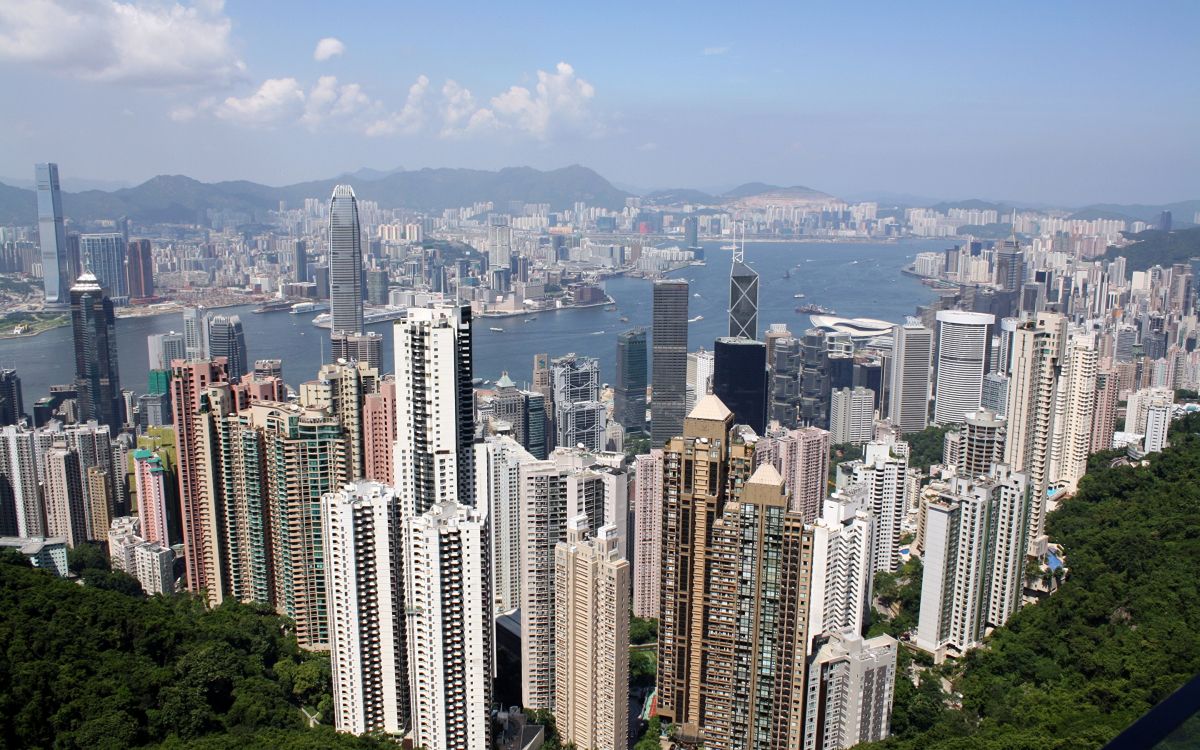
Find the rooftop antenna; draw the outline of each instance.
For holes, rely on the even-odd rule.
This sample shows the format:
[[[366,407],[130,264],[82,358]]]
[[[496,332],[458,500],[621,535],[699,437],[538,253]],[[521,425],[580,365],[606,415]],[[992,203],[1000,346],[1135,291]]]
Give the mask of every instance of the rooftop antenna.
[[[744,220],[739,222],[734,231],[733,246],[733,253],[732,260],[734,264],[745,262],[744,261],[745,227]],[[741,244],[738,243],[737,231],[740,227],[741,233]]]

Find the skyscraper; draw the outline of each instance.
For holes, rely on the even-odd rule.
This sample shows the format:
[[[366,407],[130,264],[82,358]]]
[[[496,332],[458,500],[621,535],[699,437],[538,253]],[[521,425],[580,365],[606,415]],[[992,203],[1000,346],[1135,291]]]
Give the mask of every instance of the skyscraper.
[[[361,362],[369,364],[373,368],[380,369],[382,365],[383,338],[381,334],[371,331],[363,333],[354,333],[339,331],[334,331],[331,335],[331,342],[330,353],[333,361],[344,360],[352,362]]]
[[[141,538],[150,542],[155,542],[167,547],[170,545],[167,502],[169,497],[167,483],[168,476],[160,456],[149,450],[137,449],[133,451],[133,465],[138,505],[137,509],[141,524]]]
[[[995,261],[996,265],[997,283],[1003,291],[1014,292],[1019,292],[1024,284],[1024,261],[1023,254],[1018,243],[1014,240],[1001,242],[996,250]]]
[[[404,734],[410,726],[409,686],[407,665],[406,614],[402,592],[403,542],[400,532],[399,506],[393,488],[374,482],[358,481],[322,497],[322,535],[326,558],[325,583],[330,625],[330,657],[333,680],[334,720],[337,731],[359,734],[378,732],[396,736]]]
[[[204,307],[190,307],[183,310],[183,321],[186,356],[187,360],[203,360],[209,358],[209,333],[208,320]]]
[[[307,244],[305,240],[301,239],[297,239],[292,242],[293,253],[291,261],[295,281],[302,283],[309,281],[307,249]]]
[[[756,447],[756,460],[771,462],[784,479],[789,497],[789,510],[800,513],[806,522],[810,523],[820,515],[822,503],[828,494],[829,459],[831,436],[828,431],[814,427],[769,431]]]
[[[642,454],[635,457],[635,477],[633,507],[634,528],[633,533],[633,615],[644,618],[657,618],[660,613],[661,569],[663,452],[661,448],[652,448],[648,454]]]
[[[850,443],[855,444],[862,444],[872,439],[874,432],[874,392],[866,387],[836,389],[832,392],[831,405],[830,430],[834,444]]]
[[[153,257],[151,242],[147,239],[139,239],[128,242],[127,256],[128,295],[134,299],[147,298],[155,296]]]
[[[64,443],[56,443],[43,455],[44,471],[44,488],[47,536],[64,537],[69,547],[74,547],[88,540],[88,523],[86,503],[82,483],[78,452]]]
[[[840,464],[838,469],[852,473],[852,483],[864,485],[867,493],[869,510],[874,514],[874,528],[872,576],[878,571],[894,572],[900,568],[900,541],[903,523],[908,505],[908,444],[885,439],[866,443],[863,460]]]
[[[930,379],[933,345],[933,336],[930,330],[913,321],[893,328],[893,350],[888,405],[888,417],[903,433],[922,431],[928,426]]]
[[[168,333],[147,335],[148,359],[148,370],[171,370],[173,360],[187,360],[187,350],[183,334],[172,331]]]
[[[680,433],[683,427],[686,390],[688,283],[681,279],[656,280],[653,291],[652,366],[651,438],[653,447],[661,447],[669,440]]]
[[[836,492],[825,501],[821,516],[811,522],[813,539],[812,552],[812,581],[807,638],[809,646],[823,633],[847,631],[859,633],[867,627],[872,597],[874,519],[865,485],[856,485]]]
[[[989,371],[989,360],[995,315],[954,310],[943,310],[936,313],[938,325],[938,342],[936,362],[936,381],[934,401],[934,421],[940,424],[960,424],[967,414],[980,408],[984,375]]]
[[[117,342],[113,306],[93,274],[84,272],[70,292],[73,332],[77,397],[80,413],[80,421],[95,420],[110,427],[114,433],[122,429],[122,401],[118,367]]]
[[[108,296],[126,302],[128,297],[128,283],[126,267],[126,252],[125,241],[120,233],[101,233],[80,235],[80,259],[84,271],[93,273]]]
[[[803,749],[808,750],[839,750],[885,739],[889,735],[897,664],[898,642],[889,635],[881,635],[865,640],[856,632],[833,632],[822,639],[809,665]]]
[[[748,425],[759,435],[764,434],[767,414],[769,374],[767,369],[765,344],[748,337],[723,337],[716,340],[714,347],[713,393],[733,412],[735,423]]]
[[[12,369],[0,369],[0,426],[15,424],[25,416],[23,402],[23,398],[20,379],[16,371]]]
[[[69,303],[69,289],[71,282],[68,274],[67,239],[64,223],[57,163],[44,163],[35,165],[41,260],[46,305],[64,307]]]
[[[352,188],[348,185],[339,185],[334,188],[329,207],[329,250],[330,302],[332,318],[331,332],[343,332],[359,334],[364,332],[363,314],[362,261],[361,234],[356,199]]]
[[[729,337],[756,339],[758,327],[758,297],[759,275],[744,262],[744,243],[733,252],[730,280],[729,309]]]
[[[617,374],[614,398],[614,419],[625,428],[627,434],[634,434],[644,432],[646,424],[647,350],[647,339],[645,329],[638,328],[618,334],[617,343]]]
[[[34,431],[24,426],[0,426],[0,504],[3,508],[0,512],[4,516],[12,516],[12,521],[5,521],[10,527],[9,534],[24,537],[47,536],[44,502],[37,462]]]
[[[495,614],[510,612],[521,605],[521,469],[538,460],[512,438],[507,436],[492,436],[475,445],[475,462],[478,500],[487,502],[491,536],[492,566],[491,573]]]
[[[240,317],[236,315],[227,316],[219,314],[211,317],[208,322],[208,340],[209,356],[215,358],[223,356],[226,360],[226,373],[232,383],[239,381],[250,369],[244,331]]]
[[[555,442],[557,446],[574,448],[579,445],[590,451],[603,450],[607,416],[606,406],[599,400],[599,362],[596,358],[580,357],[570,354],[552,359],[551,374],[554,397],[556,436]]]
[[[598,750],[625,750],[628,746],[629,712],[629,615],[630,577],[629,564],[622,555],[615,527],[607,524],[590,535],[585,515],[568,520],[565,541],[558,544],[554,554],[556,598],[554,637],[556,646],[554,715],[560,739],[577,747]]]
[[[405,318],[394,323],[396,394],[396,440],[394,458],[395,481],[405,517],[420,515],[437,503],[454,499],[463,505],[474,505],[473,439],[474,435],[474,415],[472,379],[471,315],[469,307],[441,306],[432,308],[410,308]]]
[[[407,615],[407,659],[412,722],[411,737],[414,746],[434,750],[484,750],[490,742],[494,629],[490,585],[486,509],[464,506],[451,496],[415,516],[405,516],[401,499],[404,596],[402,609]]]
[[[713,392],[712,384],[715,366],[715,357],[714,352],[708,351],[701,347],[699,351],[687,353],[687,373],[685,389],[685,413],[689,413],[699,399]]]

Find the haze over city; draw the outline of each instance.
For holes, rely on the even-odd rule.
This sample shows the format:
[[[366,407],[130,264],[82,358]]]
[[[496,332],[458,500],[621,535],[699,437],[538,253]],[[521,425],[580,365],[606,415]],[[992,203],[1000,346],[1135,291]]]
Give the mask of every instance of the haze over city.
[[[185,174],[204,181],[246,179],[274,185],[332,176],[357,169],[587,165],[627,189],[690,187],[719,192],[746,181],[805,185],[846,198],[904,195],[938,200],[973,198],[1077,206],[1098,202],[1163,203],[1200,196],[1200,90],[1196,3],[1014,2],[991,6],[948,2],[846,5],[696,2],[684,8],[616,1],[598,9],[552,3],[520,5],[364,3],[334,10],[324,3],[131,3],[11,2],[0,7],[0,87],[15,104],[0,124],[0,176],[26,179],[31,155],[71,164],[63,184],[82,178],[133,185],[157,174]]]

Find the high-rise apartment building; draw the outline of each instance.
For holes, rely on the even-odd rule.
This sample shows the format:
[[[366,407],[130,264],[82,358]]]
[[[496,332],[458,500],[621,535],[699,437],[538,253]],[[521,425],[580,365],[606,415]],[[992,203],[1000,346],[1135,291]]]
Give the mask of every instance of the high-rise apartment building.
[[[745,337],[738,338],[724,337],[716,339],[714,347],[714,368],[712,382],[712,392],[733,412],[735,423],[749,425],[759,436],[765,432],[768,402],[769,374],[766,361],[766,348],[764,343]]]
[[[403,561],[398,499],[393,489],[377,482],[357,481],[322,497],[322,538],[325,555],[325,585],[329,612],[330,660],[333,679],[334,719],[336,730],[356,734],[381,733],[401,737],[410,727],[409,687],[407,666],[406,617],[402,592]]]
[[[80,261],[84,272],[89,272],[93,274],[107,295],[124,303],[128,300],[128,280],[126,268],[126,249],[124,237],[119,233],[101,233],[99,234],[82,234],[79,239]]]
[[[407,662],[411,708],[411,739],[414,746],[432,750],[486,750],[490,744],[493,662],[493,627],[489,551],[486,510],[460,505],[451,497],[430,507],[421,515],[404,516],[405,501],[401,497],[404,610],[407,617]]]
[[[916,645],[930,653],[949,648],[961,653],[980,643],[988,629],[1003,625],[1020,605],[1022,580],[1029,541],[1029,499],[1027,478],[1002,464],[995,466],[987,477],[957,478],[926,509],[921,599]]]
[[[138,503],[137,509],[141,527],[141,537],[147,541],[155,542],[167,547],[171,546],[168,518],[169,511],[167,504],[170,498],[167,484],[168,474],[159,455],[147,449],[135,449],[132,454],[135,483]]]
[[[364,411],[367,396],[377,391],[380,386],[379,372],[364,362],[342,362],[322,365],[315,380],[301,384],[300,401],[306,407],[326,410],[341,423],[345,438],[347,471],[352,479],[366,478],[366,436]]]
[[[25,538],[47,536],[44,499],[40,484],[41,480],[37,457],[39,452],[35,447],[35,432],[24,425],[0,425],[0,508],[0,512],[8,529],[7,535],[17,536]]]
[[[475,445],[476,496],[481,503],[486,500],[490,524],[492,563],[491,575],[494,600],[494,610],[497,614],[512,611],[521,605],[521,468],[538,460],[510,436],[492,436]]]
[[[250,371],[251,364],[248,357],[244,331],[240,317],[236,315],[228,316],[219,314],[211,317],[208,322],[208,346],[209,356],[213,358],[224,357],[226,361],[226,372],[231,382],[237,382]]]
[[[870,441],[874,434],[874,407],[875,395],[872,390],[862,387],[835,389],[831,395],[830,430],[834,444],[860,444]]]
[[[357,203],[353,190],[349,185],[339,185],[334,188],[329,207],[329,295],[332,319],[330,331],[358,334],[364,333],[362,256],[361,235]]]
[[[660,610],[661,570],[662,514],[664,500],[662,491],[663,469],[663,453],[661,448],[652,448],[649,453],[636,456],[633,507],[632,573],[633,577],[633,615],[643,618],[658,618]]]
[[[868,506],[874,517],[874,528],[872,577],[879,571],[895,572],[900,567],[900,541],[903,521],[907,512],[909,493],[907,444],[888,440],[876,440],[865,444],[863,460],[840,464],[839,470],[851,474],[850,484],[862,484],[866,489]]]
[[[952,310],[937,311],[938,335],[936,361],[936,379],[934,399],[934,421],[940,424],[956,424],[962,422],[966,414],[974,411],[981,406],[983,379],[990,366],[989,360],[995,316],[990,314]]]
[[[653,447],[661,447],[669,440],[681,433],[685,412],[689,285],[682,279],[655,280],[653,291],[651,441]]]
[[[106,295],[94,275],[83,273],[70,291],[75,363],[75,382],[80,421],[95,420],[110,427],[114,433],[123,427],[123,410],[118,365],[116,327],[112,301]]]
[[[35,165],[39,229],[40,255],[44,285],[44,299],[47,306],[65,308],[69,303],[69,291],[72,281],[68,268],[67,249],[67,234],[65,230],[57,163],[44,163]]]
[[[1097,372],[1095,399],[1089,451],[1094,452],[1111,449],[1116,422],[1119,400],[1119,377],[1111,369]]]
[[[898,642],[886,634],[865,640],[856,632],[833,632],[824,637],[809,664],[804,736],[802,750],[841,750],[865,743],[883,740],[889,735],[897,666]]]
[[[618,334],[617,343],[617,376],[614,397],[614,420],[623,426],[629,435],[644,432],[646,424],[646,391],[648,382],[647,339],[645,328],[638,328]]]
[[[607,409],[599,399],[600,394],[599,363],[597,359],[569,354],[552,360],[551,369],[556,436],[555,445],[568,448],[581,447],[590,451],[602,450],[605,445],[604,435],[607,424]]]
[[[474,504],[473,446],[474,422],[471,351],[471,316],[469,307],[440,306],[431,308],[410,308],[405,318],[395,322],[396,438],[394,458],[395,486],[399,492],[405,517],[420,515],[437,503],[453,500],[469,506]]]
[[[769,431],[755,448],[755,456],[759,462],[769,460],[784,478],[789,498],[789,510],[800,513],[807,522],[811,522],[820,515],[823,502],[828,494],[829,459],[831,436],[828,431],[814,427],[783,429]]]
[[[1087,469],[1088,458],[1090,454],[1098,377],[1098,352],[1094,347],[1094,335],[1072,335],[1065,348],[1065,358],[1055,396],[1054,429],[1052,435],[1049,473],[1054,487],[1073,493]]]
[[[933,332],[914,321],[893,327],[893,343],[888,404],[888,417],[903,433],[924,431],[928,424],[931,367],[933,347]]]
[[[854,485],[833,495],[825,501],[821,516],[812,523],[812,570],[807,641],[810,650],[815,639],[823,633],[846,631],[860,633],[867,627],[872,597],[875,517],[871,510],[866,486]]]
[[[943,456],[943,464],[954,468],[958,476],[969,478],[988,475],[993,465],[1003,463],[1007,435],[1006,420],[987,409],[982,408],[967,415],[962,426],[956,433],[947,433],[947,440],[952,434],[957,437],[957,456]]]
[[[607,525],[590,535],[585,515],[568,520],[565,540],[557,545],[554,557],[554,581],[557,605],[554,618],[555,664],[555,689],[554,714],[559,735],[563,742],[597,750],[627,750],[629,728],[629,622],[630,568],[623,555],[615,526]]]
[[[147,239],[135,239],[128,242],[127,258],[128,295],[133,299],[143,299],[155,296],[154,274],[154,266],[151,241]]]
[[[371,480],[389,484],[394,481],[393,453],[396,437],[396,385],[394,376],[388,375],[379,380],[378,392],[366,394],[363,401],[362,414],[363,424],[364,478]]]
[[[88,540],[88,514],[81,476],[78,452],[64,443],[56,443],[42,456],[44,497],[46,520],[46,535],[52,537],[63,537],[69,547],[74,547]]]

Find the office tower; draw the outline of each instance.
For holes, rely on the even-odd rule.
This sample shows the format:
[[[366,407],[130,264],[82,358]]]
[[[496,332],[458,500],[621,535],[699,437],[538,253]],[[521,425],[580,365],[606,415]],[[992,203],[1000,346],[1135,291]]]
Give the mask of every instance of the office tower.
[[[278,359],[259,359],[254,362],[253,376],[257,379],[273,377],[282,379],[283,365],[282,360]]]
[[[120,233],[102,233],[80,235],[80,259],[84,272],[91,272],[109,297],[128,301],[128,282],[126,268],[126,252],[125,243]]]
[[[293,277],[297,283],[309,282],[307,248],[307,244],[305,240],[301,239],[292,240],[292,256],[291,261],[292,265]]]
[[[936,362],[936,380],[934,400],[934,421],[940,424],[959,424],[968,413],[981,407],[983,377],[988,372],[992,333],[995,317],[989,314],[951,310],[943,310],[936,313],[938,324],[938,344]]]
[[[648,382],[647,341],[646,331],[641,327],[619,334],[617,340],[617,374],[614,398],[614,420],[623,426],[629,435],[644,432],[646,424],[646,391]]]
[[[512,252],[512,241],[511,228],[508,223],[509,220],[507,216],[492,214],[488,218],[487,248],[488,266],[494,268],[505,268],[509,266]]]
[[[332,319],[331,333],[343,332],[360,335],[364,331],[361,233],[356,199],[352,188],[347,185],[339,185],[334,188],[329,207],[329,295]]]
[[[811,522],[820,514],[822,503],[828,494],[827,490],[831,437],[830,432],[814,427],[770,430],[756,447],[756,457],[761,456],[758,461],[769,460],[784,479],[789,498],[789,510],[801,514],[806,522]]]
[[[1031,554],[1039,554],[1044,542],[1042,537],[1047,493],[1051,483],[1051,445],[1054,434],[1054,402],[1066,339],[1067,321],[1059,314],[1046,312],[1038,314],[1036,320],[1023,322],[1013,334],[1011,371],[1006,418],[1008,423],[1004,461],[1012,471],[1022,473],[1028,481],[1033,500],[1030,527]]]
[[[1004,462],[1006,435],[1006,420],[987,409],[982,408],[967,415],[958,433],[960,437],[960,453],[953,465],[959,477],[970,478],[988,475],[993,465]],[[943,463],[948,463],[944,458]]]
[[[239,315],[227,316],[219,314],[211,317],[208,322],[208,356],[215,358],[224,357],[226,361],[226,372],[231,382],[237,382],[250,370],[243,327]]]
[[[933,332],[914,321],[893,327],[893,348],[890,377],[888,405],[888,418],[904,433],[921,431],[927,427],[929,410],[930,372],[933,349]]]
[[[1019,292],[1024,284],[1024,260],[1022,251],[1018,243],[1014,240],[1000,242],[996,250],[995,260],[996,266],[996,284],[1004,291]]]
[[[187,349],[184,335],[173,331],[165,334],[152,334],[147,336],[148,354],[148,370],[171,370],[173,360],[184,360],[188,358]]]
[[[712,392],[712,382],[715,366],[715,360],[714,353],[701,348],[700,351],[687,353],[687,374],[685,388],[685,399],[686,413],[690,413],[697,400]]]
[[[947,647],[961,653],[980,643],[988,628],[1001,627],[1019,606],[1028,541],[1028,484],[1025,477],[1002,464],[996,465],[988,476],[972,478],[958,477],[926,507],[926,514],[921,599],[916,646],[933,653]]]
[[[602,526],[593,536],[589,533],[586,516],[579,516],[568,521],[565,541],[558,544],[554,555],[557,610],[555,614],[554,637],[556,649],[554,718],[561,742],[598,750],[625,750],[628,746],[629,712],[629,618],[630,576],[629,563],[623,558],[615,526]]]
[[[1009,382],[1009,376],[994,372],[985,376],[981,400],[981,407],[993,412],[1002,417],[1006,416]]]
[[[137,509],[141,527],[141,537],[147,541],[156,542],[164,546],[170,546],[167,503],[169,499],[167,483],[168,474],[159,455],[147,449],[135,449],[132,454],[135,484],[138,504]]]
[[[773,339],[769,331],[766,338],[769,355],[768,362],[771,368],[771,400],[768,416],[769,420],[777,422],[786,429],[792,429],[799,426],[801,395],[801,341],[791,337]]]
[[[488,571],[490,567],[486,510],[457,504],[452,496],[431,506],[422,515],[404,516],[405,501],[401,498],[404,612],[411,613],[407,625],[407,658],[411,712],[411,739],[414,746],[434,750],[484,750],[490,742],[490,712],[492,705],[493,637],[492,601]]]
[[[220,604],[224,596],[222,556],[218,546],[219,509],[213,487],[217,480],[218,466],[212,455],[212,442],[214,438],[214,415],[210,414],[214,399],[205,399],[205,393],[215,386],[223,386],[228,399],[228,382],[222,361],[199,360],[175,363],[170,382],[173,417],[177,438],[180,515],[182,523],[186,588],[195,593],[204,592],[210,605]]]
[[[207,315],[203,307],[190,307],[183,310],[184,337],[187,360],[206,360],[209,356],[209,329]]]
[[[864,640],[857,631],[831,633],[823,638],[808,666],[807,698],[805,707],[804,750],[838,750],[885,739],[889,734],[897,665],[898,642],[890,636],[882,635]]]
[[[81,476],[78,452],[64,444],[56,442],[42,457],[44,472],[43,478],[47,536],[64,538],[68,546],[72,548],[88,540],[88,517]]]
[[[396,416],[395,412],[396,394],[395,376],[389,375],[379,381],[378,392],[366,394],[363,401],[362,414],[363,427],[364,477],[369,480],[389,484],[394,481],[393,453],[396,436]]]
[[[115,432],[120,430],[123,424],[121,391],[118,368],[117,343],[113,305],[93,275],[84,272],[70,291],[73,332],[77,397],[80,413],[80,421],[95,420],[108,426]]]
[[[764,337],[767,348],[767,359],[769,367],[774,368],[775,362],[775,348],[778,342],[793,339],[793,335],[784,323],[774,323],[769,325]]]
[[[339,331],[334,331],[331,335],[331,346],[330,350],[333,361],[344,360],[352,362],[367,362],[372,368],[380,369],[382,365],[383,338],[381,334],[369,331],[364,333],[354,333]]]
[[[730,279],[729,308],[729,337],[756,339],[758,328],[758,297],[759,275],[744,262],[744,242],[733,251]]]
[[[652,360],[651,445],[659,448],[682,430],[685,411],[687,347],[688,282],[680,279],[655,280],[653,291]]]
[[[633,510],[633,615],[643,618],[658,618],[660,611],[661,571],[663,451],[659,448],[652,448],[648,454],[642,454],[635,457],[635,468]]]
[[[697,217],[693,216],[688,216],[683,220],[685,248],[694,249],[699,248],[698,229],[699,223]]]
[[[1089,453],[1112,449],[1119,399],[1119,379],[1115,372],[1110,370],[1097,372],[1097,377]]]
[[[831,405],[830,430],[834,444],[860,444],[870,441],[874,434],[874,409],[875,393],[869,389],[860,387],[839,389],[832,392]]]
[[[69,289],[72,277],[68,275],[67,236],[65,231],[57,164],[53,163],[35,164],[42,274],[44,282],[44,299],[47,306],[66,307],[69,303]]]
[[[150,239],[131,240],[127,247],[127,263],[128,293],[131,298],[136,299],[155,297],[153,254]]]
[[[748,338],[717,338],[714,347],[713,393],[733,412],[735,423],[749,425],[759,436],[765,432],[768,400],[769,374],[766,365],[766,348],[764,343]]]
[[[555,445],[572,448],[579,446],[591,451],[603,450],[607,416],[606,406],[599,400],[599,363],[598,359],[570,354],[552,360],[551,369],[556,432]]]
[[[12,520],[2,519],[11,530],[8,534],[26,538],[47,536],[44,500],[40,485],[41,478],[38,465],[34,431],[22,425],[0,426],[0,504],[4,516],[12,516]]]
[[[473,442],[474,428],[471,349],[471,315],[469,307],[440,306],[431,308],[410,308],[405,318],[394,323],[396,391],[396,440],[394,458],[395,480],[405,517],[422,514],[436,503],[453,500],[467,506],[474,505]]]
[[[491,577],[494,601],[493,611],[498,615],[519,608],[521,601],[521,468],[538,460],[513,438],[506,436],[492,436],[474,445],[477,487],[475,495],[481,502],[486,501],[490,524],[492,559]]]
[[[333,679],[334,721],[337,731],[356,734],[379,733],[397,736],[404,734],[410,725],[405,617],[402,589],[402,544],[398,503],[394,489],[376,482],[358,481],[322,497],[322,539],[326,557],[325,583],[330,625],[330,660]]]
[[[623,468],[624,454],[595,454],[584,450],[559,447],[547,460],[524,464],[520,469],[520,542],[522,639],[521,644],[522,704],[530,708],[549,709],[553,708],[555,651],[554,634],[555,591],[553,558],[556,545],[566,538],[567,520],[585,514],[590,528],[614,524],[623,545],[627,541],[628,481]]]
[[[705,598],[702,649],[702,725],[698,732],[685,724],[677,731],[684,744],[701,739],[705,748],[728,750],[745,747],[798,748],[802,732],[808,612],[811,577],[812,536],[797,514],[788,512],[782,479],[769,463],[756,469],[738,496],[731,497],[713,525],[706,569],[708,591]]]
[[[872,576],[879,571],[895,572],[900,566],[900,539],[902,532],[902,524],[908,508],[908,447],[905,443],[886,440],[877,440],[865,444],[863,460],[843,463],[840,469],[850,472],[853,484],[865,484],[870,510],[874,516],[875,537],[872,546],[874,557]]]
[[[873,583],[872,572],[874,529],[874,520],[865,486],[857,485],[835,493],[825,501],[821,516],[812,522],[812,580],[806,643],[810,645],[823,633],[848,631],[862,633],[868,625]]]
[[[1098,353],[1094,346],[1094,335],[1073,336],[1067,343],[1061,373],[1055,396],[1055,409],[1049,473],[1052,481],[1057,487],[1073,493],[1086,471],[1090,452],[1098,373]]]
[[[14,369],[0,369],[0,426],[17,424],[25,416],[20,378]]]
[[[800,395],[799,418],[800,424],[825,429],[829,428],[829,414],[832,385],[830,373],[830,358],[826,333],[821,329],[813,328],[806,331],[801,341],[800,364]]]
[[[741,490],[743,480],[749,477],[753,447],[735,439],[732,412],[713,394],[700,399],[685,420],[681,434],[670,440],[663,452],[662,578],[658,652],[658,714],[664,719],[698,734],[703,720],[701,654],[703,638],[709,531],[723,510],[730,494]]]
[[[539,459],[544,459],[547,454],[545,429],[546,425],[545,403],[541,393],[519,390],[505,371],[496,382],[493,397],[491,401],[491,418],[495,428],[497,422],[507,423],[515,440]]]

